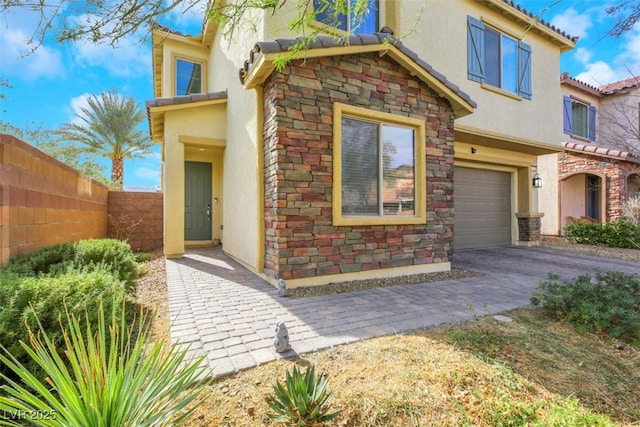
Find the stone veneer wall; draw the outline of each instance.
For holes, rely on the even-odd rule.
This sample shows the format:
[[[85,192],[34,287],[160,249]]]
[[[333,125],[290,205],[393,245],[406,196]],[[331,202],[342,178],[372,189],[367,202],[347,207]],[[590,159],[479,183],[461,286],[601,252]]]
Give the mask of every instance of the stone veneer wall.
[[[606,217],[605,221],[612,221],[621,218],[622,214],[622,205],[626,198],[626,187],[627,177],[632,174],[640,174],[640,165],[635,163],[585,154],[571,152],[565,151],[559,155],[558,161],[559,175],[559,180],[562,180],[572,175],[579,173],[601,175],[606,177],[606,198],[607,202],[606,211]]]
[[[281,72],[275,71],[265,83],[264,94],[265,216],[266,239],[265,274],[275,278],[291,279],[444,262],[450,261],[453,234],[453,168],[454,146],[453,115],[450,104],[392,60],[374,53],[312,59],[291,63]],[[426,134],[426,183],[427,223],[423,225],[332,226],[332,177],[333,169],[332,140],[333,105],[334,101],[399,115],[424,119]]]

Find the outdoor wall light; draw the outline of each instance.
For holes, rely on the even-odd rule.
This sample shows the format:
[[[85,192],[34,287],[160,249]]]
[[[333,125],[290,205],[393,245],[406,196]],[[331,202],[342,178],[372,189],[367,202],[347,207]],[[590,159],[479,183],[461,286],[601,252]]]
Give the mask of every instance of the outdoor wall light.
[[[534,188],[541,188],[542,186],[542,180],[541,176],[537,173],[535,173],[532,180],[532,184]]]

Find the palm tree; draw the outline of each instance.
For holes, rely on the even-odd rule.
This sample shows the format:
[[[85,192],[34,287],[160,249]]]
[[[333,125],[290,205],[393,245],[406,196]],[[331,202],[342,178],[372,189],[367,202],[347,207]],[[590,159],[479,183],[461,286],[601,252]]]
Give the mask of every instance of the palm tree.
[[[146,116],[144,110],[140,109],[134,99],[129,97],[120,97],[116,90],[101,93],[100,96],[93,95],[87,100],[88,106],[81,108],[81,113],[75,115],[80,119],[80,123],[68,123],[55,133],[62,139],[81,143],[87,145],[87,151],[99,156],[110,158],[112,163],[111,180],[117,189],[122,189],[123,185],[124,167],[124,158],[140,158],[150,153],[153,143],[143,131],[137,128]]]

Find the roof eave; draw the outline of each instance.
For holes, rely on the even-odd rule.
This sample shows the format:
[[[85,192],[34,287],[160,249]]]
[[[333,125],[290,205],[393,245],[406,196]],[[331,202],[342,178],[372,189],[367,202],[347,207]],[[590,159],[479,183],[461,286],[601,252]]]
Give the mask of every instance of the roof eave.
[[[337,56],[377,52],[381,55],[387,54],[409,71],[411,75],[415,76],[451,103],[454,111],[454,117],[459,118],[473,113],[476,106],[457,94],[425,69],[418,66],[413,59],[391,44],[371,44],[369,45],[352,45],[336,47],[309,49],[305,51],[296,52],[291,59],[306,59],[330,56]],[[250,68],[241,78],[246,88],[251,89],[261,85],[271,74],[275,69],[274,61],[282,57],[283,52],[276,53],[259,53]]]
[[[565,52],[574,48],[579,38],[566,36],[550,28],[546,25],[540,22],[540,20],[530,16],[517,9],[503,0],[481,0],[489,6],[497,9],[515,19],[516,21],[529,27],[530,25],[531,30],[548,39],[558,46],[561,52]]]

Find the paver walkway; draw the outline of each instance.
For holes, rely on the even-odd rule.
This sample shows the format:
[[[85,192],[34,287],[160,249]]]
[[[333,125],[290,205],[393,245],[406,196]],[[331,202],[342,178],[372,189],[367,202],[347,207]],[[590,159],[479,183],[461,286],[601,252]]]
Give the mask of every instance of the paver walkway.
[[[531,294],[537,284],[551,272],[558,273],[562,279],[584,274],[616,270],[633,274],[640,273],[640,266],[635,263],[537,248],[505,247],[457,251],[452,266],[485,273],[482,277],[383,288],[297,299],[277,297],[277,290],[225,255],[220,247],[188,250],[183,258],[166,260],[172,341],[189,345],[194,356],[205,355],[215,377],[223,376],[280,358],[313,351],[368,338],[451,322],[463,321],[479,315],[492,314],[528,305]],[[288,328],[292,350],[281,355],[274,350],[275,324],[283,320]]]

